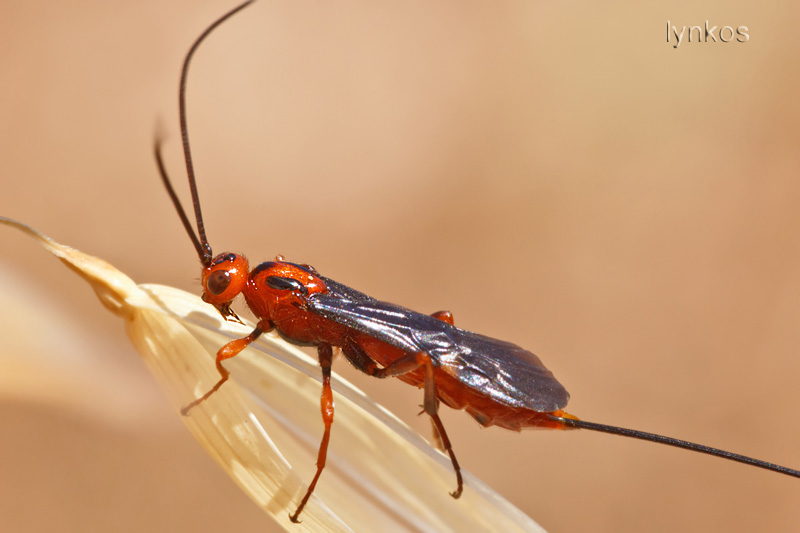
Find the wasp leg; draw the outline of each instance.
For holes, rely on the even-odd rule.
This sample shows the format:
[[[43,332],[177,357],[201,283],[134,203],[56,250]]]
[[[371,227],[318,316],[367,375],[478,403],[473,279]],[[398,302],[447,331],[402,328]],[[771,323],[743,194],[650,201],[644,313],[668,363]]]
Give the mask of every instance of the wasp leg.
[[[368,375],[373,376],[380,368],[374,360],[365,352],[361,346],[351,339],[348,338],[341,347],[341,350],[346,359],[358,370]]]
[[[217,383],[207,392],[201,397],[193,401],[182,408],[181,412],[184,416],[188,415],[190,410],[207,399],[221,387],[229,378],[229,371],[222,366],[222,361],[229,359],[237,355],[260,336],[265,331],[269,330],[272,327],[262,321],[258,325],[249,335],[243,338],[234,340],[223,346],[216,354],[216,367],[221,377]]]
[[[437,398],[434,380],[434,367],[429,355],[423,352],[411,353],[394,361],[384,368],[380,368],[364,350],[355,342],[350,341],[342,349],[344,354],[353,365],[369,375],[379,378],[399,376],[423,367],[425,371],[423,409],[430,417],[437,434],[441,447],[450,457],[457,479],[457,489],[450,493],[455,499],[461,496],[463,489],[463,481],[461,470],[451,444],[438,413],[439,402]]]
[[[321,344],[318,348],[318,352],[319,360],[322,371],[322,381],[321,410],[324,426],[324,432],[320,445],[316,464],[317,470],[315,475],[309,486],[305,495],[301,501],[295,512],[290,518],[293,523],[299,523],[298,518],[308,501],[326,464],[327,451],[330,437],[330,430],[333,422],[334,412],[334,405],[331,384],[331,370],[333,354],[332,348],[330,344]]]
[[[439,432],[433,419],[434,418],[429,418],[431,426],[431,435],[432,443],[435,447],[435,448],[443,453],[447,453],[445,445]],[[439,402],[437,398],[437,412]]]
[[[446,450],[440,434],[433,419],[431,417],[432,435],[433,441],[436,447],[442,452],[446,452]],[[431,313],[431,316],[435,318],[451,325],[454,325],[454,320],[452,312],[446,310]],[[438,400],[437,402],[437,410],[438,408]]]
[[[424,356],[425,374],[424,397],[423,407],[430,417],[439,436],[442,445],[450,458],[457,477],[457,489],[449,494],[454,498],[459,498],[463,490],[463,482],[461,470],[451,444],[438,413],[439,402],[436,396],[434,380],[434,368],[430,357],[426,354],[418,354]]]

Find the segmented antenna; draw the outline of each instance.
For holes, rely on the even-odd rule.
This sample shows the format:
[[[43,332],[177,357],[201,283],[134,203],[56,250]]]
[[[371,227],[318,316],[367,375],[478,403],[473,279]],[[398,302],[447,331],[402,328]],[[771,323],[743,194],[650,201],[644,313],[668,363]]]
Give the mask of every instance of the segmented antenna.
[[[206,237],[192,159],[189,140],[186,113],[186,90],[189,66],[195,51],[210,33],[229,18],[255,1],[256,0],[247,0],[222,16],[213,23],[196,39],[185,57],[182,68],[179,90],[179,110],[181,135],[184,155],[197,228],[197,235],[193,230],[184,210],[171,184],[162,161],[161,152],[161,138],[157,135],[154,148],[155,155],[162,179],[184,225],[197,251],[199,258],[204,266],[210,265],[213,255],[211,248]]]

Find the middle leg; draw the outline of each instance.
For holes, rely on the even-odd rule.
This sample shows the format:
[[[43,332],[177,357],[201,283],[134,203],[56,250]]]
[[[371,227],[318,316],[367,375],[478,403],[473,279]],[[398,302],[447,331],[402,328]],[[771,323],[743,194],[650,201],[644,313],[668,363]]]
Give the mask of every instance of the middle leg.
[[[429,354],[422,352],[410,353],[394,361],[386,367],[380,368],[365,351],[356,342],[350,341],[342,349],[344,354],[356,367],[371,376],[382,378],[399,376],[423,367],[425,372],[423,410],[429,415],[438,437],[439,447],[450,457],[457,479],[457,489],[450,493],[454,498],[459,498],[463,491],[463,480],[460,467],[451,444],[438,413],[439,401],[437,397],[434,379],[434,366]]]
[[[331,384],[331,370],[333,354],[332,348],[330,344],[321,344],[318,348],[318,352],[319,360],[322,371],[322,381],[321,410],[324,426],[324,432],[320,445],[316,464],[317,470],[315,475],[308,488],[306,493],[297,508],[294,514],[290,516],[291,521],[295,523],[299,523],[298,518],[308,501],[326,464],[327,451],[330,437],[330,432],[334,415],[334,405]]]

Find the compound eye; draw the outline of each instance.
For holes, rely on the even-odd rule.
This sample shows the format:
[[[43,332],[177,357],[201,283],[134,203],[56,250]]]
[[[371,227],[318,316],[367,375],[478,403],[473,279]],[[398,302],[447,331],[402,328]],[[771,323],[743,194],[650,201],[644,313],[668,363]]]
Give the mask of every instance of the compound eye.
[[[231,281],[231,276],[228,270],[217,270],[210,275],[207,280],[206,288],[209,293],[216,296],[221,295],[228,287]]]
[[[298,291],[305,295],[308,295],[308,289],[299,281],[292,278],[276,276],[268,276],[266,279],[267,286],[273,289]]]

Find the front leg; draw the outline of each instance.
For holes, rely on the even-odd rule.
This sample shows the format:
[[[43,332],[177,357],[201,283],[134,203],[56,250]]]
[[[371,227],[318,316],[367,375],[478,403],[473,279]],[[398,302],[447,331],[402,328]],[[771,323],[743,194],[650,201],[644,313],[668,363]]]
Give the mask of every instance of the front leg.
[[[243,338],[234,340],[224,345],[216,354],[216,367],[221,377],[217,383],[207,392],[201,397],[184,406],[181,410],[182,415],[186,416],[192,408],[206,400],[222,386],[229,378],[230,372],[222,366],[222,361],[229,359],[237,355],[249,345],[257,339],[262,333],[271,329],[271,324],[267,321],[262,320],[258,324],[256,328],[247,336]]]

